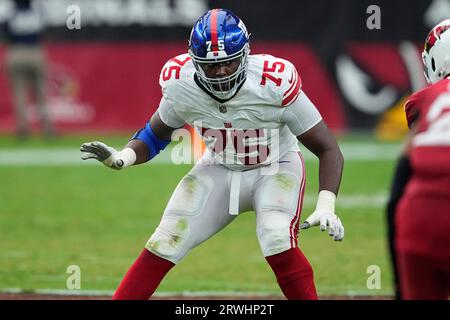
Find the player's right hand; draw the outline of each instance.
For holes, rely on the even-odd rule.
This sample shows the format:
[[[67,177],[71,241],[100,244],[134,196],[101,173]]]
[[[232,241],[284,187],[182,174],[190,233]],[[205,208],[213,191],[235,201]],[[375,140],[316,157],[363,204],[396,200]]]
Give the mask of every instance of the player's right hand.
[[[81,159],[84,160],[93,159],[97,160],[101,162],[108,167],[114,169],[119,170],[123,168],[124,162],[120,157],[118,151],[113,148],[108,146],[101,142],[96,141],[92,142],[87,142],[82,144],[79,151],[83,152]]]

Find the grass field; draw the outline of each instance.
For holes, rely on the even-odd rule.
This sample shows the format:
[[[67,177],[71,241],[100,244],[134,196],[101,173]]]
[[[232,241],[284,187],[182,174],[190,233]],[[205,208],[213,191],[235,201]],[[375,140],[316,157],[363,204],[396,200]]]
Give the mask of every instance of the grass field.
[[[28,291],[43,289],[66,290],[66,270],[69,265],[78,265],[81,269],[81,290],[115,290],[125,272],[134,260],[157,225],[166,203],[179,180],[190,169],[189,165],[176,166],[162,161],[130,168],[121,172],[110,170],[101,165],[86,165],[79,161],[77,151],[81,142],[93,138],[74,136],[46,142],[36,138],[20,144],[12,138],[0,136],[0,291],[15,288]],[[300,232],[300,246],[313,266],[319,295],[360,294],[386,295],[392,293],[390,268],[386,247],[384,208],[398,145],[377,142],[365,137],[347,137],[341,139],[346,160],[343,180],[336,208],[346,228],[346,236],[343,242],[337,243],[316,228]],[[272,294],[280,293],[274,277],[261,253],[256,239],[254,214],[250,212],[240,215],[233,224],[193,251],[175,268],[169,273],[157,292],[252,292]],[[317,161],[307,156],[307,186],[302,220],[312,212],[317,192]],[[381,267],[381,290],[369,290],[366,285],[367,269],[371,264]],[[47,152],[56,152],[69,151],[65,156],[77,160],[46,165],[44,160],[38,164],[33,160]],[[123,145],[127,137],[95,137],[118,148]],[[17,163],[8,162],[7,157],[17,158]],[[364,156],[359,157],[358,150],[363,150]]]

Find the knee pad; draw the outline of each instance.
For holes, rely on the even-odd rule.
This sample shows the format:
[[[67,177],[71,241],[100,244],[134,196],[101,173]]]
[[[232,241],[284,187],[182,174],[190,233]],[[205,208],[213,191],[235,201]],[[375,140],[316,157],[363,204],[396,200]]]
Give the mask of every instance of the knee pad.
[[[190,233],[189,223],[187,218],[182,216],[173,216],[165,215],[160,224],[148,241],[145,247],[151,252],[160,257],[170,261],[175,264],[181,260],[186,254],[189,249],[187,244]]]
[[[291,224],[292,216],[291,216],[284,212],[278,211],[265,211],[258,213],[262,216],[258,217],[257,234],[261,249],[265,257],[277,254],[292,248],[291,233]]]

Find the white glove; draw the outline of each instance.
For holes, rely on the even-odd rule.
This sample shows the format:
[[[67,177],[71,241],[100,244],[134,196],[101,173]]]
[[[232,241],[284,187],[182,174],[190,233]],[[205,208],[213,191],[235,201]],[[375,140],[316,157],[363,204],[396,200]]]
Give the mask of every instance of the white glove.
[[[300,225],[300,229],[307,229],[313,226],[320,225],[320,230],[324,231],[328,229],[328,234],[333,237],[334,241],[341,241],[344,237],[344,227],[341,221],[334,212],[335,203],[336,195],[332,192],[324,190],[319,192],[319,197],[315,211],[306,219],[304,223]]]
[[[119,152],[113,148],[108,146],[102,142],[95,141],[81,144],[80,151],[83,152],[81,159],[83,160],[94,159],[99,161],[108,167],[114,169],[119,170],[128,166],[132,165],[136,160],[136,154],[134,150],[130,148],[126,148]]]

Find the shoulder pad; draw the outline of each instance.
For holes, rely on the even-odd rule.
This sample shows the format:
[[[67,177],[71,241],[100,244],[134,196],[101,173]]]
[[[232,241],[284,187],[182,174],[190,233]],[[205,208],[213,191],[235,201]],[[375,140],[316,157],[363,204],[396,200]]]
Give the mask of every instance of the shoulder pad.
[[[175,83],[182,78],[182,68],[185,64],[191,60],[188,54],[182,54],[168,60],[163,67],[161,71],[159,79],[159,83],[164,95],[165,89]]]

